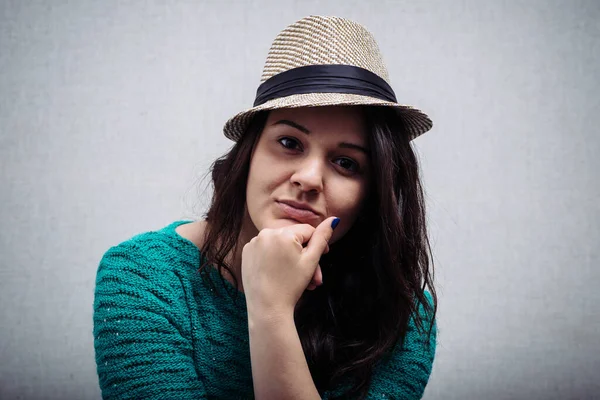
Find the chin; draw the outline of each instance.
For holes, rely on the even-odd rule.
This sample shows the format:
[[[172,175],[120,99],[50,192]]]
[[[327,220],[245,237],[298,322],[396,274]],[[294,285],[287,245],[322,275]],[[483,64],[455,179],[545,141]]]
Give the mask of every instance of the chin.
[[[277,218],[267,222],[265,225],[266,228],[280,228],[299,224],[301,223],[293,219],[287,218]]]

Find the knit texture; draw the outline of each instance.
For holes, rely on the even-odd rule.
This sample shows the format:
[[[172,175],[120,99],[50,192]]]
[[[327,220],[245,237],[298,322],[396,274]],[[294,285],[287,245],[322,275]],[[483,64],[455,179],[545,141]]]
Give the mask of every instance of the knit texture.
[[[207,268],[214,285],[206,283],[198,271],[201,255],[196,245],[174,232],[177,226],[192,221],[177,221],[159,230],[139,234],[109,249],[102,257],[97,273],[94,306],[94,340],[98,376],[103,399],[254,399],[250,357],[245,296],[240,291],[236,302],[227,293],[236,290],[228,281],[222,281],[218,271],[213,267]],[[417,399],[421,397],[430,375],[435,352],[436,338],[435,324],[430,338],[418,332],[412,319],[404,344],[396,348],[389,358],[381,361],[375,368],[368,398]],[[333,393],[339,394],[344,388],[340,387],[324,394],[324,399],[329,399]]]

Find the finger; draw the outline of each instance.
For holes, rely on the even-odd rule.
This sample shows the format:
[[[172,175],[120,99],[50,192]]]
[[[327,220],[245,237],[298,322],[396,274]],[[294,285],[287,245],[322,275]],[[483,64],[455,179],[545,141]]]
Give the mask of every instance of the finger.
[[[313,275],[312,282],[310,283],[313,283],[319,286],[323,283],[323,278],[322,271],[320,265],[318,265]]]
[[[311,281],[307,287],[307,290],[313,290],[318,287],[322,285],[323,281],[322,276],[322,272],[320,266],[321,265],[318,265],[312,278]]]
[[[337,218],[335,217],[329,217],[322,222],[317,226],[304,250],[305,256],[310,260],[317,263],[322,255],[323,255],[333,234],[332,222]]]
[[[290,226],[280,229],[284,231],[291,232],[293,236],[295,241],[302,246],[307,243],[314,232],[315,228],[308,224],[298,224]]]

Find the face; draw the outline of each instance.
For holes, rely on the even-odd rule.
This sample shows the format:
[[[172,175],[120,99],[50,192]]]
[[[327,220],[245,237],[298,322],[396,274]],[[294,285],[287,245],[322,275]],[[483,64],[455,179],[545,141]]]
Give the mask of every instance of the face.
[[[364,118],[360,109],[355,107],[312,107],[308,108],[280,109],[271,111],[252,154],[246,192],[247,204],[246,224],[250,224],[256,233],[265,228],[279,228],[293,224],[306,223],[315,227],[325,219],[331,216],[340,217],[340,222],[334,233],[331,244],[342,237],[352,226],[360,212],[368,193],[370,173],[369,149]]]

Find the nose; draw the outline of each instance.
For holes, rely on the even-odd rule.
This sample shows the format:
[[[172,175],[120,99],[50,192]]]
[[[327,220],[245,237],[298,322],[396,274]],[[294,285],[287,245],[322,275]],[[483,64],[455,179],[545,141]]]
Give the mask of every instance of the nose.
[[[303,162],[298,164],[298,167],[290,178],[291,183],[295,186],[299,186],[302,191],[307,192],[315,192],[320,193],[323,189],[323,163],[319,160],[315,158],[306,158]]]

